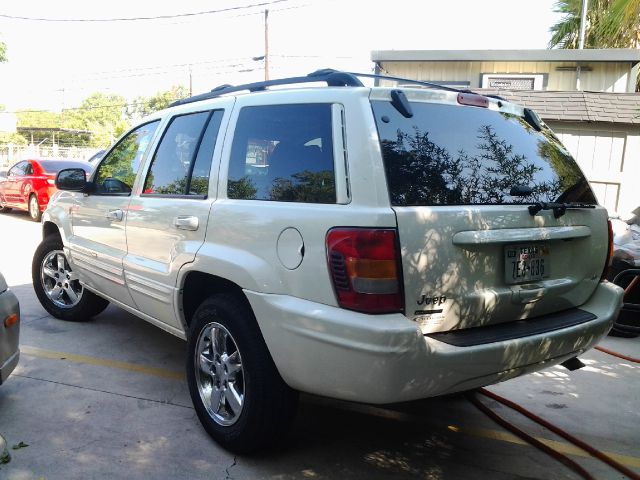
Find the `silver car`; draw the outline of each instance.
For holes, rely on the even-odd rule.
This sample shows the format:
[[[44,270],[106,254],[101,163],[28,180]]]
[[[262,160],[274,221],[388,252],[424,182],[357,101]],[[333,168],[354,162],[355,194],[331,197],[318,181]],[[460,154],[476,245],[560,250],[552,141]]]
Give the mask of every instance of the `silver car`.
[[[19,347],[18,349],[20,312],[18,299],[8,288],[4,278],[0,273],[0,378],[0,385],[4,383],[18,363],[19,357]]]

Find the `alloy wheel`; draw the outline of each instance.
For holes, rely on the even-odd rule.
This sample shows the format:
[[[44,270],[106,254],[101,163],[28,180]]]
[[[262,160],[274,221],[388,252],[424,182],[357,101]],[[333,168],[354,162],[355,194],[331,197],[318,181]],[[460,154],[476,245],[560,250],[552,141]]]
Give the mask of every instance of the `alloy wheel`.
[[[221,324],[213,322],[207,324],[200,332],[194,357],[197,387],[202,401],[212,419],[218,424],[224,426],[233,425],[238,419],[243,409],[245,392],[244,373],[240,352],[234,339],[228,330]]]
[[[38,217],[39,213],[39,204],[37,199],[35,195],[30,196],[29,205],[29,213],[32,218],[35,219]]]
[[[44,258],[41,265],[41,280],[44,291],[47,296],[57,307],[68,308],[75,306],[80,302],[83,292],[83,288],[79,281],[77,274],[72,271],[63,251],[59,250],[55,250],[48,253]]]

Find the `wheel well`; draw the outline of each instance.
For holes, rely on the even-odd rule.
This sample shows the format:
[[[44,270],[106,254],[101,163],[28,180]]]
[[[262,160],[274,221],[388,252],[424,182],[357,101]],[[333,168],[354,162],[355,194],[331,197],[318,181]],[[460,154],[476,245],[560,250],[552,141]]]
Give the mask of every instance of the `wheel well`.
[[[202,302],[212,295],[219,293],[232,293],[244,302],[251,308],[247,299],[240,286],[226,279],[213,275],[201,272],[189,272],[182,287],[181,294],[181,304],[185,321],[188,329],[195,312]]]
[[[45,222],[43,225],[43,238],[45,238],[51,235],[55,235],[61,238],[61,236],[58,228],[57,225],[52,222]]]

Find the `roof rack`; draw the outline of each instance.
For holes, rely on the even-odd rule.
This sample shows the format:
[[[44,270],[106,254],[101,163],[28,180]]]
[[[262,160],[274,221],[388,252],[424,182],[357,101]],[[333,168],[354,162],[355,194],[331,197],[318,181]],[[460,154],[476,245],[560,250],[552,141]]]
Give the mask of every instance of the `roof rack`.
[[[214,98],[227,94],[247,90],[251,92],[265,91],[267,87],[285,85],[319,82],[324,82],[329,86],[341,86],[360,87],[364,86],[358,77],[380,79],[396,80],[429,87],[435,89],[457,92],[468,93],[474,93],[468,90],[463,90],[427,82],[398,77],[375,74],[370,74],[338,71],[333,69],[322,69],[313,72],[305,76],[284,78],[233,86],[228,84],[220,85],[209,92],[173,102],[169,107],[177,106]]]
[[[251,92],[263,91],[272,86],[286,85],[317,82],[324,82],[329,86],[363,86],[362,82],[354,75],[346,72],[341,72],[331,69],[322,69],[311,73],[305,76],[284,78],[233,86],[228,84],[220,85],[209,92],[177,101],[171,104],[170,107],[218,97],[230,93],[248,90]]]

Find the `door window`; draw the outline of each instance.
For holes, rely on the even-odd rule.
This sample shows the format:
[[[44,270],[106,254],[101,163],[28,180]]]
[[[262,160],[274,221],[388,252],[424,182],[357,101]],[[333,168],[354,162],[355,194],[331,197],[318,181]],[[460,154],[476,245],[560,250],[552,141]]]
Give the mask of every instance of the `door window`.
[[[294,104],[246,107],[240,112],[233,141],[228,179],[228,198],[315,203],[336,203],[331,114],[331,104]]]
[[[219,110],[213,112],[209,111],[183,115],[173,118],[162,139],[155,153],[145,181],[143,195],[191,195],[206,196],[207,192],[214,147],[223,112]]]
[[[125,136],[108,154],[100,164],[94,180],[96,194],[109,195],[129,195],[132,188],[144,154],[160,121],[155,121],[138,127]]]

